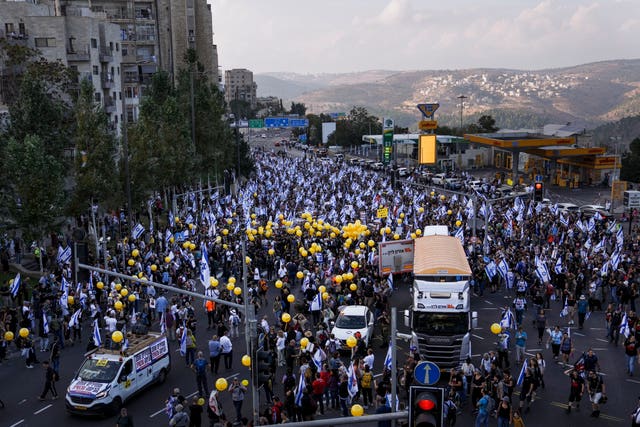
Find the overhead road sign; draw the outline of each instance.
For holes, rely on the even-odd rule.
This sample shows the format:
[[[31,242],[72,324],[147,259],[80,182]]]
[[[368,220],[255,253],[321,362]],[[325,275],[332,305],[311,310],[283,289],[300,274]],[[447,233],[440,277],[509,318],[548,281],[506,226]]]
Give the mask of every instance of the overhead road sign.
[[[414,379],[419,383],[423,385],[431,385],[435,384],[439,381],[440,377],[440,369],[435,363],[427,361],[421,361],[415,366],[414,371]]]
[[[309,120],[307,119],[289,119],[289,126],[292,127],[308,127],[309,125]]]
[[[420,120],[418,124],[419,130],[425,131],[428,130],[434,130],[436,129],[438,124],[437,120]]]
[[[289,120],[291,120],[287,117],[268,117],[270,118],[265,118],[264,123],[265,127],[270,128],[276,128],[289,127]]]
[[[417,107],[422,114],[426,117],[428,118],[432,117],[435,112],[439,107],[439,103],[428,103],[423,104],[418,104]]]
[[[264,126],[264,120],[262,119],[250,119],[249,122],[249,128],[263,128]]]

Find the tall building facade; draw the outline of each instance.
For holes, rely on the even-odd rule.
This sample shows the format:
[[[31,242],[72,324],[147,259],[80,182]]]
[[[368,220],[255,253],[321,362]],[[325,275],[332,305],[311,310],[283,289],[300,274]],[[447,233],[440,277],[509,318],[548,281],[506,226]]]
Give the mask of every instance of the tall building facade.
[[[257,85],[253,80],[253,72],[246,69],[232,69],[225,71],[225,100],[228,105],[234,100],[239,100],[244,101],[250,104],[253,110],[257,104]]]

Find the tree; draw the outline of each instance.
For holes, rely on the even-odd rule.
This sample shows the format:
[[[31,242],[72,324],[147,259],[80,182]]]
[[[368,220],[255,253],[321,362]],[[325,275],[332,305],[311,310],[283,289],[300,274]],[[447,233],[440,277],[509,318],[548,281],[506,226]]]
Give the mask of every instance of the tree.
[[[306,113],[306,107],[304,103],[299,103],[291,102],[290,114],[296,114],[300,116],[300,117],[304,117]]]
[[[365,107],[353,107],[345,119],[336,121],[336,132],[329,136],[329,145],[334,145],[349,146],[362,144],[362,136],[368,134],[378,134],[382,132],[382,125],[378,118],[369,114]]]
[[[93,85],[87,80],[83,80],[80,85],[80,93],[75,106],[75,116],[76,128],[74,137],[75,147],[75,188],[72,194],[69,210],[71,214],[76,215],[87,210],[89,204],[118,205],[120,192],[116,192],[113,188],[119,188],[116,164],[115,138],[108,128],[108,119],[102,108],[93,101]]]
[[[621,164],[620,179],[636,183],[640,182],[640,170],[638,166],[640,163],[640,138],[636,138],[629,144],[629,152],[625,153],[621,160],[622,166]]]
[[[10,208],[16,223],[25,232],[25,240],[39,240],[48,231],[54,228],[61,216],[64,199],[64,164],[60,159],[49,153],[43,140],[38,135],[29,135],[22,140],[11,138],[8,143],[7,150],[8,163],[15,166],[8,169],[8,175],[14,191],[15,197]]]
[[[498,129],[495,125],[495,119],[490,115],[482,115],[478,120],[478,124],[480,128],[480,132],[485,133],[493,133],[497,131]]]

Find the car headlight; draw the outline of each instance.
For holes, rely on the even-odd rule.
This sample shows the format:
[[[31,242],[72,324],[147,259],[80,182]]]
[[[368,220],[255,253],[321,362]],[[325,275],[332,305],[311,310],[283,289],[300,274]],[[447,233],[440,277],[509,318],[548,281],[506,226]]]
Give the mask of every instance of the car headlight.
[[[110,386],[103,390],[103,391],[96,394],[96,399],[101,399],[107,396],[110,390]]]

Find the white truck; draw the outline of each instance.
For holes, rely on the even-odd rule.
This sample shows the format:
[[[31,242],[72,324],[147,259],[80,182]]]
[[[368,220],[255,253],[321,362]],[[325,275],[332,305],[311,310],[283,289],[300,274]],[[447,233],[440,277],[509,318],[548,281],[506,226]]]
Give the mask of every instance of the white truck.
[[[471,331],[477,324],[477,313],[470,311],[471,288],[469,283],[472,273],[466,255],[459,240],[455,237],[442,233],[442,226],[431,230],[425,230],[426,236],[415,239],[413,268],[414,282],[412,289],[412,307],[405,311],[405,324],[411,328],[412,336],[412,346],[416,347],[422,359],[436,363],[441,370],[457,367],[471,354]]]
[[[169,347],[166,336],[152,333],[141,335],[128,334],[128,349],[124,351],[99,348],[89,353],[76,373],[67,390],[65,398],[65,405],[68,412],[76,414],[96,414],[111,415],[117,412],[126,401],[152,384],[164,382],[171,368]]]

